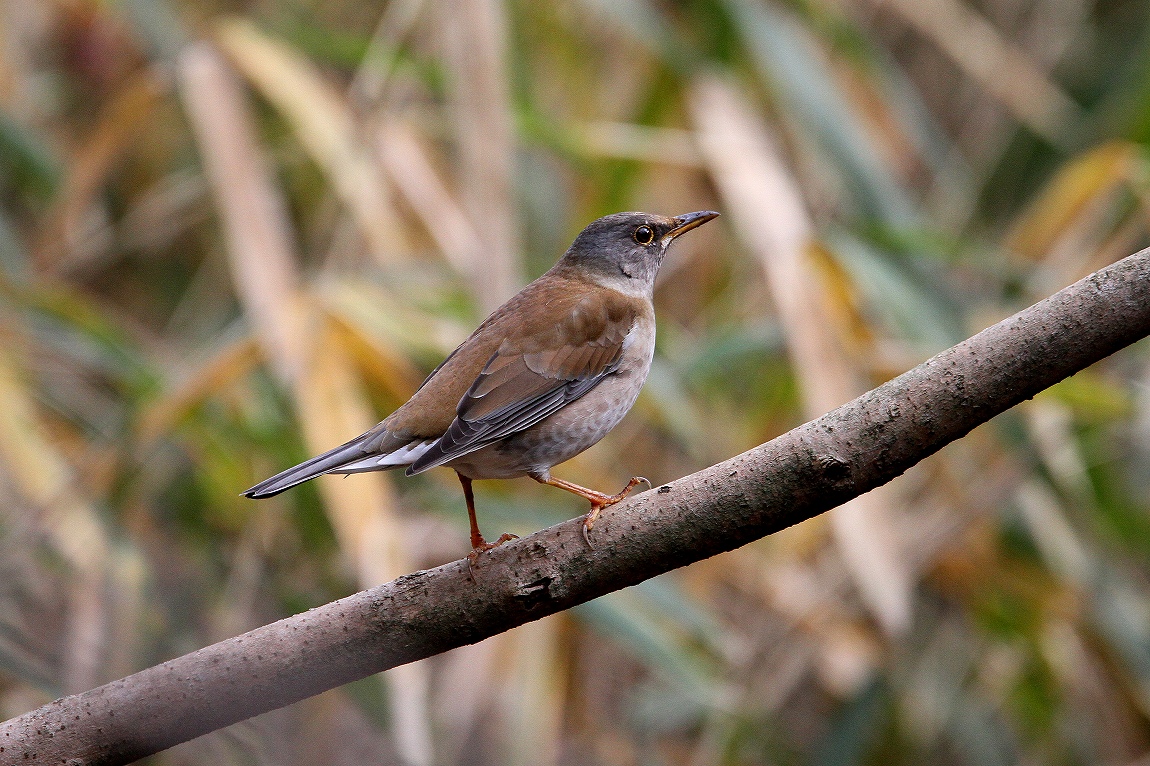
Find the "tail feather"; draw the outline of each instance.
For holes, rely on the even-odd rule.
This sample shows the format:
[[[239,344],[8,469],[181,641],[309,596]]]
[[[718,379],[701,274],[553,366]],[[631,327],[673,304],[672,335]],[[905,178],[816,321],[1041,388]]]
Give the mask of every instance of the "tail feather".
[[[348,442],[301,463],[255,485],[241,494],[249,498],[260,499],[271,497],[318,476],[332,472],[350,463],[363,460],[369,453],[364,447],[373,435],[371,431]]]

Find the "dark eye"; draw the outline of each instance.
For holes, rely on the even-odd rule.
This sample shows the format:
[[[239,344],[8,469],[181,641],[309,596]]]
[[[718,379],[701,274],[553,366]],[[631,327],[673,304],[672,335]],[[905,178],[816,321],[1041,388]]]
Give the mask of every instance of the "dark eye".
[[[648,226],[644,225],[637,228],[632,236],[639,245],[646,246],[651,244],[654,238],[654,231]]]

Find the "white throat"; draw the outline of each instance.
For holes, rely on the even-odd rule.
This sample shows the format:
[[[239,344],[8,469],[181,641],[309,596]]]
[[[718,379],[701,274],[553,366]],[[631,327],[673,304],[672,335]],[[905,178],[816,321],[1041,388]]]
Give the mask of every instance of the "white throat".
[[[645,298],[649,300],[653,297],[653,284],[649,283],[644,280],[632,278],[622,274],[614,275],[594,274],[589,278],[597,284],[631,297]]]

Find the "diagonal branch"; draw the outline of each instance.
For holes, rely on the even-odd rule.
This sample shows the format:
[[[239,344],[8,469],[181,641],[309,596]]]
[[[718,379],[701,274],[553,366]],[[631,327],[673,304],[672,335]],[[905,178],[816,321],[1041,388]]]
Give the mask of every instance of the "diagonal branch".
[[[593,531],[594,550],[582,542],[579,519],[559,524],[485,554],[471,575],[462,561],[419,572],[205,648],[80,695],[66,697],[0,725],[0,764],[121,764],[362,677],[473,642],[746,543],[809,518],[884,483],[1001,412],[1150,333],[1150,249],[1124,259],[942,353],[838,409],[743,454],[608,509]]]

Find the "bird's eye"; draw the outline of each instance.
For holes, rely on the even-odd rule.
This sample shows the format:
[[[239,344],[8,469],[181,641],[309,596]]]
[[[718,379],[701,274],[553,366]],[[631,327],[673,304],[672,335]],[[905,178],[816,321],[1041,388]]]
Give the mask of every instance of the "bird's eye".
[[[648,226],[644,225],[637,228],[633,235],[634,240],[640,245],[645,246],[649,245],[653,242],[654,236],[654,231]]]

